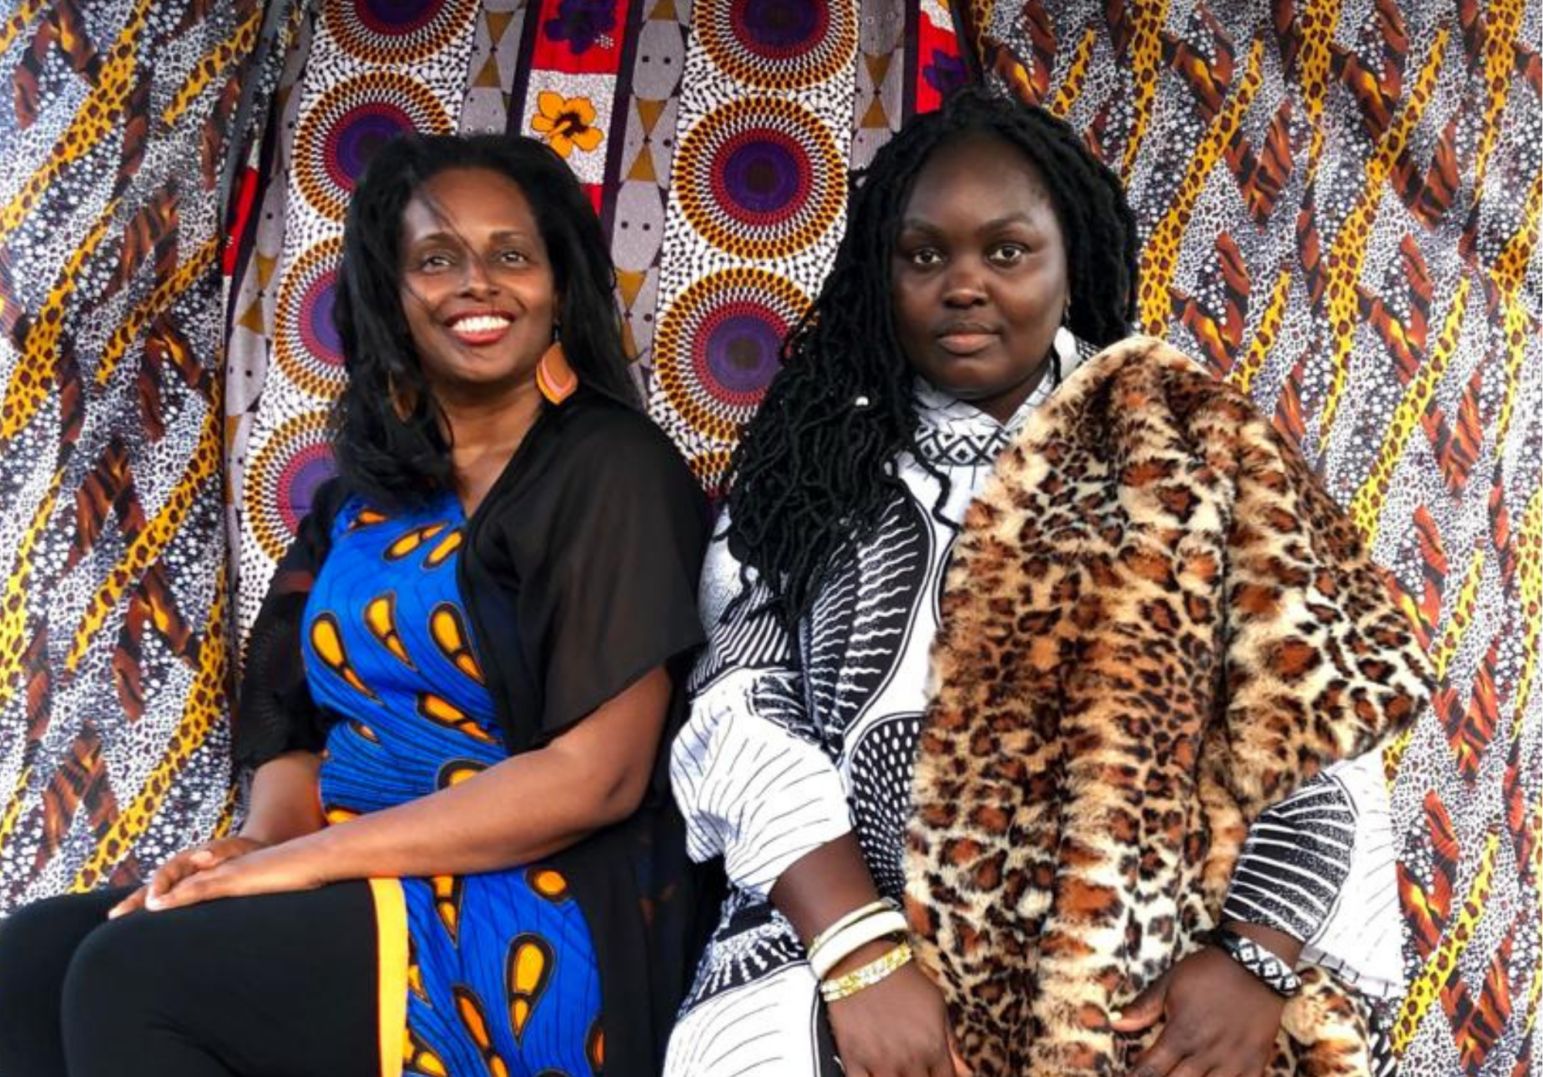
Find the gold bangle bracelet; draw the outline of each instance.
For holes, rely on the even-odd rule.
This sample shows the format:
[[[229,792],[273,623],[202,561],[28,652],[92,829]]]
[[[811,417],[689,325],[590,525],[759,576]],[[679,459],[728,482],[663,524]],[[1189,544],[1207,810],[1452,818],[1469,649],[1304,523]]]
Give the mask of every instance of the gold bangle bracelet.
[[[913,952],[908,942],[901,942],[868,964],[833,980],[825,980],[820,983],[820,992],[825,1002],[830,1003],[844,999],[878,983],[912,960]]]

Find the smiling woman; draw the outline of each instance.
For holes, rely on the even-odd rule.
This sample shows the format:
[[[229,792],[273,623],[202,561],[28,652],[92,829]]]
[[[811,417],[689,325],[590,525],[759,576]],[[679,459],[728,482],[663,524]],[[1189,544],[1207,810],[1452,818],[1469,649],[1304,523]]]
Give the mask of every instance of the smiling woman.
[[[339,462],[353,486],[382,501],[446,485],[452,461],[447,432],[465,441],[483,431],[476,416],[501,415],[506,405],[529,410],[538,396],[540,360],[560,338],[562,361],[546,364],[547,376],[564,385],[568,368],[588,390],[634,408],[637,394],[627,370],[611,288],[613,273],[598,221],[569,171],[556,154],[533,140],[420,138],[398,142],[381,152],[382,168],[392,179],[355,195],[346,236],[338,322],[342,337],[354,340],[346,361],[349,378],[334,415]],[[475,427],[461,431],[445,424],[445,408],[458,409]],[[467,316],[491,320],[451,328]],[[494,429],[510,429],[495,418]],[[495,334],[499,319],[509,324]]]
[[[556,335],[558,298],[549,257],[527,198],[513,181],[487,170],[460,169],[441,172],[425,183],[403,214],[401,301],[425,376],[438,398],[465,393],[468,388],[504,390],[531,378],[532,356],[539,358]],[[444,206],[462,207],[452,222]]]
[[[679,726],[683,669],[703,636],[693,600],[706,529],[701,493],[668,440],[637,410],[612,297],[612,272],[594,213],[561,158],[538,141],[484,137],[402,139],[377,154],[349,209],[336,315],[348,380],[332,422],[340,477],[321,491],[276,575],[251,635],[236,736],[237,760],[255,768],[248,816],[240,834],[178,854],[140,890],[61,898],[19,912],[0,928],[0,1072],[38,1077],[152,1073],[169,1076],[501,1073],[653,1075],[690,968],[696,893],[658,747]]]
[[[544,360],[549,369],[558,366],[559,302],[551,261],[530,205],[517,184],[498,174],[478,169],[444,170],[425,182],[403,213],[400,300],[428,394],[448,416],[463,444],[450,447],[461,480],[463,508],[472,513],[516,444],[500,444],[499,432],[510,438],[522,437],[539,399],[536,371]],[[393,402],[410,414],[403,398],[395,392]],[[509,415],[525,415],[526,423],[509,423]],[[459,207],[453,217],[444,207]]]

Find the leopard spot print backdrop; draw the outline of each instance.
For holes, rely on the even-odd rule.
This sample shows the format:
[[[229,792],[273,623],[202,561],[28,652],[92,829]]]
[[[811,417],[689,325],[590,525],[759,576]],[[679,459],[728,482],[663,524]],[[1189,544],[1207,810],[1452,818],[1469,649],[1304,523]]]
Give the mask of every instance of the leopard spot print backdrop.
[[[1385,756],[1399,843],[1408,991],[1393,1030],[1406,1075],[1521,1075],[1538,1067],[1543,965],[1543,688],[1537,675],[1543,620],[1543,264],[1537,240],[1543,191],[1542,7],[1519,0],[1214,3],[972,0],[964,9],[983,68],[996,84],[1065,116],[1126,180],[1144,237],[1140,322],[1243,390],[1303,452],[1374,554],[1400,580],[1439,677],[1432,705]]]
[[[186,4],[144,0],[50,0],[13,5],[0,26],[0,66],[11,89],[0,107],[0,587],[0,914],[38,896],[137,879],[146,867],[226,824],[231,806],[227,724],[228,592],[223,517],[222,307],[218,179],[244,79],[262,85],[272,74],[249,66],[265,15],[261,3]]]

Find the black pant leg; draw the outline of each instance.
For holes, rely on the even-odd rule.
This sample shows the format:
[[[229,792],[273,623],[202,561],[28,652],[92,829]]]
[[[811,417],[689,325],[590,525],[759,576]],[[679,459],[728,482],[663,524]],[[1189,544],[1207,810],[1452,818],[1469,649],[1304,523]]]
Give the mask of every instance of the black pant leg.
[[[62,1027],[69,1077],[372,1077],[379,1072],[377,943],[373,903],[367,882],[342,883],[312,891],[215,901],[183,909],[137,913],[99,926],[80,944],[63,985]]]
[[[107,911],[132,889],[123,889],[57,897],[21,909],[0,922],[0,1074],[4,1077],[64,1077],[65,1067],[60,1021],[60,1002],[67,969],[82,940],[103,922]]]

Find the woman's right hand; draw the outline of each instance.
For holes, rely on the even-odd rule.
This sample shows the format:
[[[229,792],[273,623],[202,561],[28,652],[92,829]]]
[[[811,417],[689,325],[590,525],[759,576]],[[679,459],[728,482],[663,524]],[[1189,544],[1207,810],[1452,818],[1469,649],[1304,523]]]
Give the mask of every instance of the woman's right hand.
[[[199,872],[208,870],[221,864],[267,847],[267,843],[245,836],[238,835],[213,840],[178,853],[158,869],[147,884],[132,893],[108,912],[108,918],[113,919],[143,908],[149,896],[162,896],[184,879]]]
[[[878,983],[827,1006],[836,1046],[846,1077],[968,1077],[969,1071],[958,1055],[953,1043],[945,1003],[938,989],[914,962],[909,962]],[[867,945],[839,964],[831,974],[836,977],[882,956],[894,943],[882,942]]]

